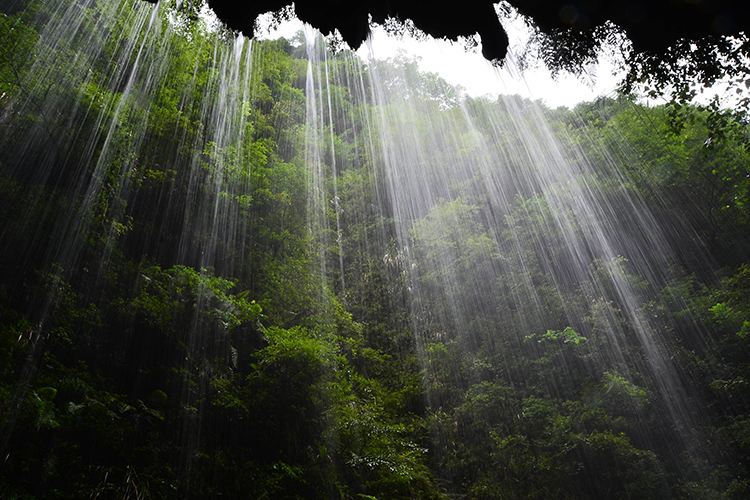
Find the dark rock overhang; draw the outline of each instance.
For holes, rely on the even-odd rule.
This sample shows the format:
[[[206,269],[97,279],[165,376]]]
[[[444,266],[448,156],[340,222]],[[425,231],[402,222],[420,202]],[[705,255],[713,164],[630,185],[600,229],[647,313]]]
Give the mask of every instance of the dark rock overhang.
[[[747,30],[750,10],[744,0],[657,0],[641,1],[619,0],[583,0],[576,2],[560,0],[508,0],[522,14],[528,16],[543,33],[551,33],[562,28],[586,32],[609,21],[617,25],[627,34],[636,52],[662,53],[678,39],[698,40],[713,35],[733,35]],[[337,30],[350,47],[357,48],[363,43],[370,31],[369,20],[382,24],[387,18],[410,19],[417,28],[434,37],[456,40],[460,36],[480,35],[483,54],[488,60],[502,60],[507,52],[508,38],[497,17],[493,0],[463,0],[459,2],[436,2],[432,0],[296,0],[294,4],[297,17],[326,34]],[[208,0],[209,5],[220,19],[231,29],[252,36],[255,21],[260,14],[278,10],[291,4],[290,0]]]

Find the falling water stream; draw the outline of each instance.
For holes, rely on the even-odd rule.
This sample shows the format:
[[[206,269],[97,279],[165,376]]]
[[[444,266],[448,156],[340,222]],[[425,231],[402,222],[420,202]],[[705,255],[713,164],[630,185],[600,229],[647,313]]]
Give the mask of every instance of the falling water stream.
[[[216,431],[206,398],[245,364],[258,372],[261,361],[247,354],[266,344],[232,333],[247,327],[272,339],[274,328],[309,328],[311,345],[324,337],[322,324],[340,320],[349,304],[372,304],[365,292],[378,267],[389,277],[386,300],[405,310],[423,391],[413,412],[435,419],[494,379],[526,395],[524,401],[563,399],[574,391],[593,412],[618,390],[628,403],[629,437],[640,449],[673,450],[675,464],[685,453],[711,461],[696,393],[677,363],[671,338],[678,327],[663,309],[645,307],[670,281],[682,251],[705,263],[711,260],[703,247],[675,248],[676,235],[693,231],[675,212],[666,228],[607,152],[591,160],[565,131],[548,123],[543,109],[523,98],[468,99],[433,75],[423,75],[410,61],[364,61],[351,52],[331,53],[320,34],[310,29],[284,48],[289,60],[281,64],[275,46],[193,24],[173,5],[126,1],[58,0],[28,4],[25,11],[9,12],[5,24],[25,22],[4,32],[6,66],[15,69],[0,108],[0,170],[8,202],[2,204],[0,238],[5,299],[36,275],[47,285],[25,291],[30,316],[24,369],[4,401],[1,450],[6,463],[21,455],[11,437],[23,431],[24,403],[33,394],[46,401],[32,380],[55,363],[74,363],[48,355],[59,344],[75,353],[79,342],[95,352],[100,341],[66,327],[84,321],[84,313],[66,321],[59,318],[65,300],[91,303],[90,314],[121,303],[97,300],[122,289],[132,291],[131,313],[98,319],[134,331],[163,328],[154,297],[161,292],[178,309],[184,290],[196,285],[195,305],[179,314],[165,344],[138,344],[127,335],[107,342],[96,369],[113,379],[119,393],[130,394],[157,419],[156,393],[179,394],[179,414],[172,415],[181,456],[168,474],[187,478],[200,468],[204,439]],[[458,420],[432,430],[423,455],[436,461],[434,476],[450,484],[457,468],[447,458],[458,437]],[[250,302],[221,294],[245,289],[268,313],[243,324],[238,311]],[[171,356],[180,357],[162,381],[152,367]],[[198,361],[184,353],[209,353],[227,366]],[[68,402],[71,415],[94,396]],[[537,411],[527,405],[512,417],[519,421]],[[510,446],[496,428],[497,451]],[[221,406],[232,415],[249,402]],[[698,323],[687,314],[681,321],[700,332]],[[689,310],[676,294],[672,307]],[[665,423],[654,423],[653,414],[666,415]],[[57,406],[66,390],[59,382]],[[234,281],[216,286],[218,276]],[[536,379],[547,369],[555,376]]]

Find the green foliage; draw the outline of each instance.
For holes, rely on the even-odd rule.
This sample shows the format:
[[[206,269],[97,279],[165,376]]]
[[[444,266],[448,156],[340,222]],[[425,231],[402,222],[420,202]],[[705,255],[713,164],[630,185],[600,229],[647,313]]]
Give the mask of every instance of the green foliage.
[[[126,305],[135,314],[142,315],[147,322],[157,325],[163,332],[168,332],[179,326],[185,327],[185,321],[205,321],[218,324],[221,329],[229,333],[235,328],[244,323],[253,323],[259,319],[262,310],[260,305],[246,299],[247,292],[237,295],[227,293],[236,286],[236,282],[212,275],[209,270],[203,269],[199,271],[183,266],[177,266],[163,271],[160,266],[141,266],[138,295]]]
[[[39,2],[26,11],[0,16],[0,101],[2,136],[0,190],[0,447],[5,455],[0,480],[10,496],[34,498],[501,498],[642,498],[739,497],[746,492],[750,414],[746,356],[750,322],[750,270],[743,260],[747,248],[748,202],[744,122],[731,114],[687,106],[646,108],[621,99],[582,104],[575,111],[543,109],[553,133],[572,141],[533,159],[518,132],[536,133],[524,99],[470,99],[403,55],[365,67],[350,55],[312,54],[310,70],[329,79],[311,88],[304,84],[308,65],[299,41],[243,41],[206,27],[197,3],[149,5],[111,2],[72,5],[82,28],[53,44],[32,26],[68,29],[53,4]],[[690,273],[675,265],[663,280],[644,263],[664,249],[639,234],[634,202],[654,215]],[[706,416],[706,452],[692,448],[691,414],[678,422],[658,378],[673,368],[687,398]],[[406,220],[393,211],[392,185],[414,183],[404,172],[421,180],[411,195],[425,198]],[[547,153],[588,173],[575,177],[526,178]],[[389,146],[401,140],[431,145],[390,171]],[[717,282],[709,271],[703,247],[730,270]],[[373,116],[402,117],[407,104],[415,116],[375,129]],[[615,234],[622,250],[598,246],[598,230]],[[654,353],[673,355],[680,363],[655,367]],[[669,226],[677,209],[685,212],[686,226]],[[580,214],[594,197],[601,212]],[[502,164],[490,165],[488,151],[501,152]]]
[[[23,92],[22,83],[30,62],[29,57],[37,40],[37,32],[27,25],[28,16],[32,14],[22,11],[12,15],[0,11],[0,38],[3,42],[0,52],[0,109],[5,109],[15,93]]]
[[[544,334],[542,334],[537,342],[541,343],[553,341],[562,340],[564,344],[571,342],[577,345],[582,341],[586,341],[587,339],[576,332],[569,326],[562,331],[549,330]],[[531,335],[526,337],[527,340],[534,338],[536,334]]]

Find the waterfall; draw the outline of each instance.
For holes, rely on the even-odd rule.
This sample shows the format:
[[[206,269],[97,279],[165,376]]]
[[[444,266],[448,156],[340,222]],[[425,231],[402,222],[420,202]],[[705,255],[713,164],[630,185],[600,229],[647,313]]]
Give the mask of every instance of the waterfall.
[[[1,458],[10,495],[37,497],[108,494],[130,498],[203,498],[244,494],[260,498],[538,498],[682,498],[691,487],[736,492],[747,482],[714,421],[744,422],[743,404],[708,395],[708,360],[724,341],[741,367],[747,350],[735,330],[721,342],[718,327],[746,331],[738,307],[705,291],[718,282],[714,257],[701,230],[705,214],[688,212],[623,135],[603,143],[570,112],[552,111],[521,97],[471,98],[403,55],[386,61],[362,58],[350,51],[332,52],[321,35],[308,27],[293,40],[253,41],[207,22],[182,2],[147,3],[134,0],[22,1],[3,9],[0,102],[0,194]]]

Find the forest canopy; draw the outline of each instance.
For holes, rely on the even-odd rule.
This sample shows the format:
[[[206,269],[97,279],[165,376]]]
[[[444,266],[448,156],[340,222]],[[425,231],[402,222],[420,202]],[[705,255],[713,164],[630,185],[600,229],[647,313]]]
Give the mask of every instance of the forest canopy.
[[[471,0],[436,9],[432,3],[420,0],[401,0],[393,2],[366,1],[342,8],[337,2],[299,1],[292,6],[285,0],[245,3],[220,0],[207,0],[209,5],[229,28],[253,36],[257,15],[271,11],[277,21],[295,13],[298,17],[326,34],[335,32],[353,49],[359,48],[370,32],[370,23],[381,24],[394,33],[410,30],[418,30],[436,38],[472,40],[476,33],[480,36],[484,56],[501,64],[505,58],[509,44],[517,45],[516,33],[506,34],[507,28],[497,18],[521,15],[535,33],[528,49],[554,73],[565,71],[577,74],[600,57],[605,50],[617,50],[622,55],[627,71],[622,87],[626,93],[645,87],[649,93],[671,95],[679,102],[688,102],[695,84],[708,88],[721,79],[730,79],[733,84],[743,85],[748,78],[750,47],[746,34],[750,24],[750,15],[744,2],[733,0],[687,1],[660,0],[648,2],[613,0],[602,0],[585,2],[509,0],[496,4],[491,0]]]
[[[0,8],[0,498],[100,498],[573,499],[746,498],[750,489],[748,358],[750,335],[750,167],[746,123],[732,113],[689,105],[646,106],[624,95],[552,110],[517,96],[469,98],[406,56],[364,63],[350,51],[331,52],[320,33],[303,33],[293,40],[252,40],[210,26],[179,2],[32,0]]]

